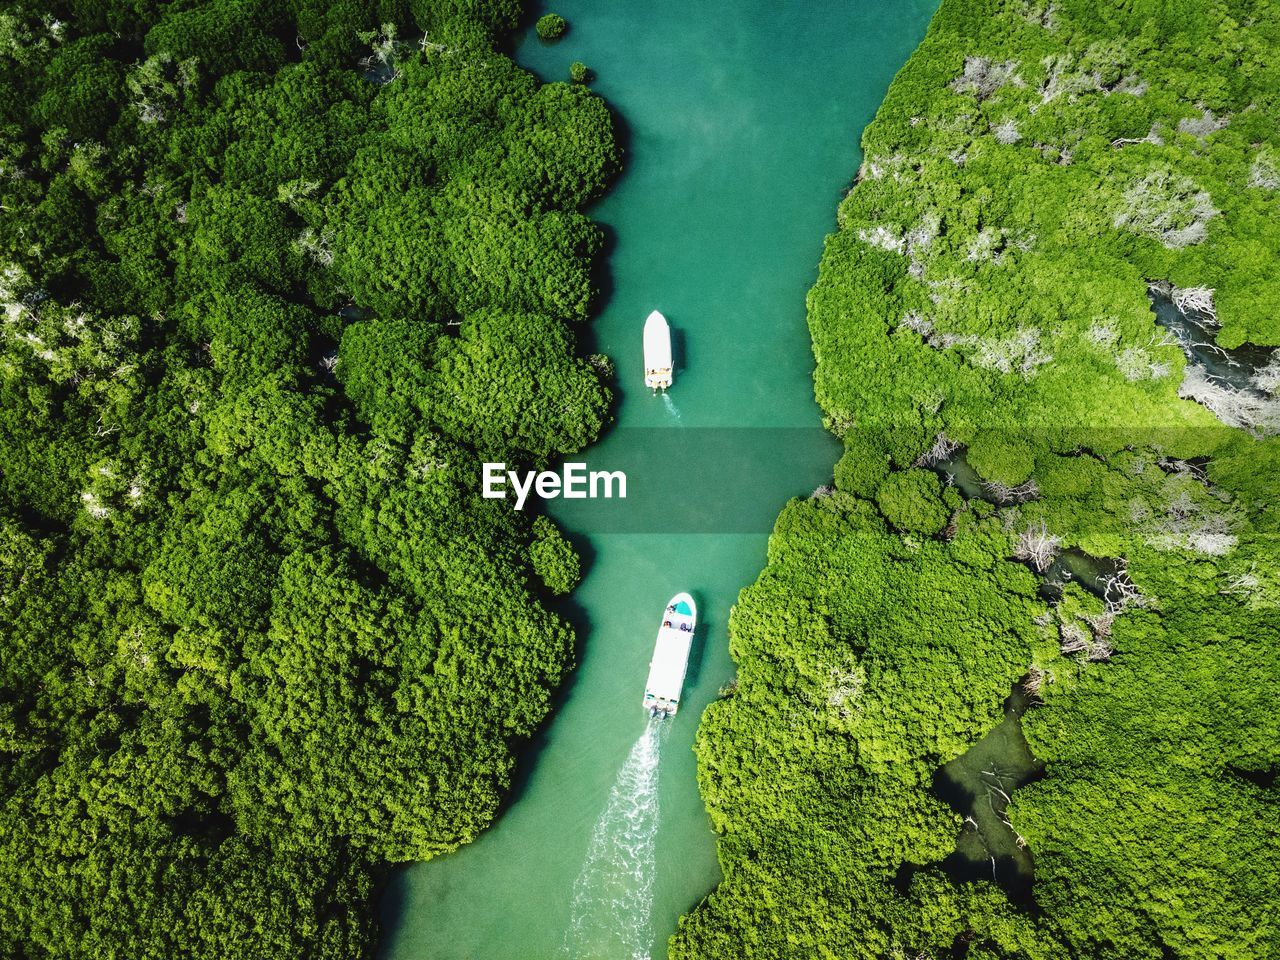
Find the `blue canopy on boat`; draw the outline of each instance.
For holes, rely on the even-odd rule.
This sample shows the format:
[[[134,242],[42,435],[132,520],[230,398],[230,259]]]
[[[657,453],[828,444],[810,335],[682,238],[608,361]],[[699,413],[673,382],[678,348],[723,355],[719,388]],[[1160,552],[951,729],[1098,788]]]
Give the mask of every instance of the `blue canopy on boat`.
[[[682,615],[691,615],[692,611],[688,604],[684,601],[679,601],[675,607],[675,612]]]

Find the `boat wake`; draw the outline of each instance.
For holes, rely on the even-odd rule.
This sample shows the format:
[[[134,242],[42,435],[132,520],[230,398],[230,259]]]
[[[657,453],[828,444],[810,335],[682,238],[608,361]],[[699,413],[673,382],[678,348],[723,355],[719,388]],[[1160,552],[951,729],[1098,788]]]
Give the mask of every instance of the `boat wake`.
[[[678,409],[675,405],[669,394],[664,392],[662,395],[663,402],[666,409],[675,419],[680,419],[681,415]]]
[[[564,954],[582,960],[649,960],[654,934],[652,919],[654,873],[656,869],[655,844],[659,821],[658,779],[660,748],[668,723],[651,719],[639,740],[634,744],[612,788],[605,809],[595,825],[584,864],[574,886]]]

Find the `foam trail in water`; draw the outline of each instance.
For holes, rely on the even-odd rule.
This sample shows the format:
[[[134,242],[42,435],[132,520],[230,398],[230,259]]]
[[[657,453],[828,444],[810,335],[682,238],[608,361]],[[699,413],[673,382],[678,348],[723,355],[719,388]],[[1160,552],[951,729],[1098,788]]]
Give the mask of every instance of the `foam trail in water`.
[[[584,864],[575,884],[566,939],[566,954],[576,960],[650,960],[650,948],[654,938],[652,918],[654,872],[656,868],[655,844],[659,821],[658,777],[660,748],[666,723],[652,719],[640,739],[634,744],[612,788],[605,809],[595,825]]]
[[[675,406],[669,394],[663,391],[662,396],[664,405],[669,413],[677,419],[680,419],[681,415],[679,411]]]

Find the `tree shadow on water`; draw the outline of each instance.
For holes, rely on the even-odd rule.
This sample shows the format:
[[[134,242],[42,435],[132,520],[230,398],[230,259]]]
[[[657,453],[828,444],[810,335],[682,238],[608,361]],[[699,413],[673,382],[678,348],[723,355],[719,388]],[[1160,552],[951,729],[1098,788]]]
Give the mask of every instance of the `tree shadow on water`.
[[[574,630],[574,646],[571,666],[560,685],[553,692],[549,712],[530,737],[516,752],[516,758],[509,785],[495,818],[500,818],[524,795],[542,752],[550,741],[550,729],[578,681],[579,667],[583,658],[586,640],[591,631],[591,622],[585,610],[570,593],[569,597],[543,597],[543,605],[568,624]],[[589,575],[595,558],[595,550],[587,538],[566,531],[562,532],[581,559],[584,580]]]
[[[600,247],[592,257],[590,263],[590,281],[591,285],[590,316],[592,321],[598,318],[608,307],[613,298],[615,287],[615,280],[610,266],[613,253],[617,246],[617,231],[608,224],[596,222],[596,226],[601,232],[602,239]],[[593,323],[589,322],[583,329],[583,343],[592,347],[590,352],[594,352],[597,339],[594,334]]]

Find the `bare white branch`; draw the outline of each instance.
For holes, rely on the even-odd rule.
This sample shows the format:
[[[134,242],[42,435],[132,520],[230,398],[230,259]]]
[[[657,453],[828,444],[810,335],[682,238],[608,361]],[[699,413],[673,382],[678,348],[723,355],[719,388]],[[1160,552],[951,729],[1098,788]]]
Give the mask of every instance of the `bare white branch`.
[[[965,59],[963,73],[951,83],[951,88],[960,93],[972,93],[979,102],[991,97],[1007,84],[1018,86],[1025,86],[1019,74],[1019,65],[1016,61],[994,62],[985,57],[969,57]]]
[[[1060,551],[1061,538],[1048,532],[1045,522],[1041,521],[1038,525],[1034,524],[1028,526],[1024,532],[1020,534],[1015,544],[1014,557],[1030,563],[1036,571],[1043,573],[1050,567]]]

